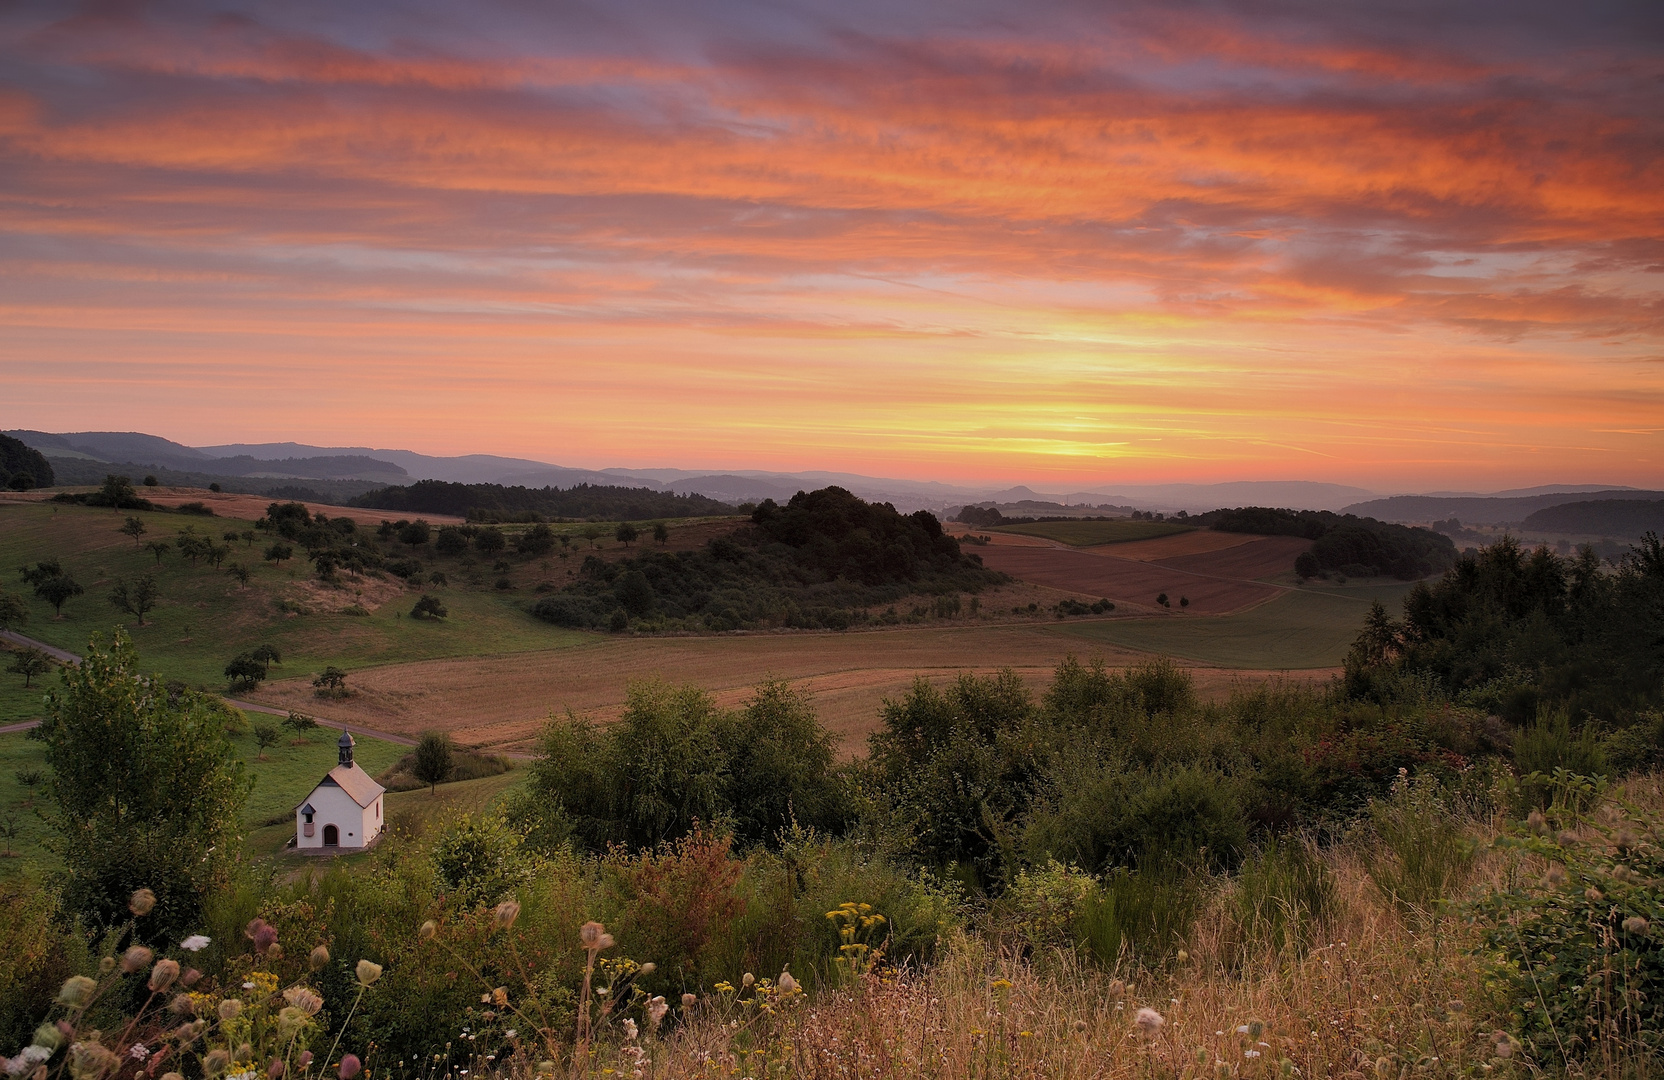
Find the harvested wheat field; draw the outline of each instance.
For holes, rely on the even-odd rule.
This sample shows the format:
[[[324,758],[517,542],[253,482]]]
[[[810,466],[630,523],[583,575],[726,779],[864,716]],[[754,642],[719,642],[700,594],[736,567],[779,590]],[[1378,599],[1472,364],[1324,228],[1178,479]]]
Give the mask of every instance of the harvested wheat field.
[[[620,715],[629,682],[653,677],[705,687],[727,706],[743,700],[756,682],[774,675],[812,689],[822,721],[841,741],[845,753],[861,753],[884,699],[903,694],[917,676],[943,682],[961,673],[1013,669],[1038,688],[1048,681],[1057,663],[1071,653],[1122,667],[1149,659],[1149,654],[1064,636],[1053,626],[1001,626],[827,634],[738,635],[676,638],[597,638],[594,644],[547,652],[439,660],[366,669],[352,674],[353,697],[343,701],[319,701],[305,678],[268,683],[250,700],[397,734],[414,735],[428,729],[445,729],[462,743],[502,750],[528,749],[549,714],[570,710],[605,722]],[[1270,673],[1198,666],[1194,670],[1201,693],[1222,694],[1239,681],[1266,678]]]
[[[1264,538],[1253,534],[1220,532],[1209,529],[1198,529],[1152,539],[1082,548],[1085,552],[1117,558],[1148,562],[1221,551],[1253,543]]]
[[[1202,553],[1190,553],[1161,558],[1159,564],[1170,569],[1199,574],[1242,579],[1259,579],[1274,578],[1292,573],[1294,562],[1298,555],[1310,549],[1312,542],[1301,537],[1253,537],[1250,542]]]
[[[1193,568],[1267,541],[1258,541],[1222,552],[1180,557],[1186,565],[1131,560],[1052,545],[1034,547],[996,544],[978,549],[985,565],[1028,582],[1144,606],[1153,606],[1158,594],[1167,593],[1176,609],[1181,596],[1189,599],[1188,613],[1196,615],[1224,614],[1248,608],[1278,596],[1283,589],[1240,576],[1204,572]],[[1266,561],[1261,550],[1246,562],[1254,566]]]

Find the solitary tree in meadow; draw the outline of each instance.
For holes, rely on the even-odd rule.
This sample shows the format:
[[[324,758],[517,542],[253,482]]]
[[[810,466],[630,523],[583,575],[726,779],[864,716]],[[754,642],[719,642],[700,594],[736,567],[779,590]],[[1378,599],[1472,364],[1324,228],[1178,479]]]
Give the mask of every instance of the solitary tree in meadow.
[[[282,662],[280,651],[274,646],[268,643],[256,647],[251,653],[252,657],[259,662],[264,664],[281,666]]]
[[[312,681],[316,692],[321,697],[345,697],[348,693],[344,683],[349,674],[335,665],[330,665]]]
[[[615,531],[615,537],[619,542],[628,547],[630,543],[637,539],[640,531],[630,522],[626,521],[619,523]]]
[[[156,565],[160,565],[162,557],[172,549],[172,543],[165,539],[158,539],[145,544],[144,548],[154,556]]]
[[[240,533],[241,539],[245,542],[245,546],[251,547],[256,538],[256,533],[252,530],[245,530]]]
[[[442,620],[448,617],[448,611],[440,600],[430,594],[424,594],[414,605],[411,613],[413,618]]]
[[[205,540],[205,556],[218,570],[231,551],[230,545],[217,545]]]
[[[11,673],[24,675],[25,679],[25,688],[29,689],[33,677],[45,674],[51,670],[52,663],[49,657],[38,648],[30,647],[17,652],[7,670]]]
[[[309,733],[319,726],[315,719],[305,714],[291,710],[288,715],[282,722],[283,726],[289,728],[294,734],[296,743],[305,741]]]
[[[662,545],[668,542],[670,534],[667,524],[663,521],[654,523],[653,530],[653,539],[658,543]]]
[[[253,725],[253,733],[258,749],[257,759],[265,760],[265,750],[277,744],[281,738],[281,734],[277,725],[267,722],[260,722]]]
[[[53,605],[56,617],[62,617],[62,606],[69,600],[84,593],[85,589],[68,574],[64,573],[46,579],[35,585],[35,595]]]
[[[192,529],[187,528],[179,533],[175,542],[181,556],[189,559],[194,569],[198,559],[207,556],[212,545],[207,539],[196,535]]]
[[[415,749],[412,773],[417,779],[430,784],[430,792],[436,792],[437,783],[449,778],[453,766],[451,741],[444,733],[431,731],[422,735]]]
[[[265,549],[264,556],[267,561],[272,561],[280,566],[282,562],[292,557],[293,553],[292,547],[284,543],[278,542],[270,545]]]
[[[132,537],[137,547],[140,543],[140,538],[148,531],[145,523],[139,518],[130,516],[126,518],[124,525],[118,530],[121,534]]]
[[[159,590],[154,578],[148,574],[130,581],[123,579],[118,580],[115,587],[109,595],[109,600],[112,605],[123,611],[136,617],[140,626],[146,625],[144,617],[147,612],[155,608],[159,598]]]
[[[251,690],[267,677],[268,671],[267,666],[257,660],[249,653],[241,653],[225,666],[224,673],[232,690],[242,689]]]

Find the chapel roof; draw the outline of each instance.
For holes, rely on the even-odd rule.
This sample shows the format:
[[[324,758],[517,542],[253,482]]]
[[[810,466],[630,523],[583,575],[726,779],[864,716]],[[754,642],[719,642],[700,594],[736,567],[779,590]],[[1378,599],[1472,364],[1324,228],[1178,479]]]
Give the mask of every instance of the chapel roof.
[[[338,786],[361,808],[370,806],[385,790],[358,765],[354,763],[349,765],[336,765],[320,782],[318,787],[331,786]]]

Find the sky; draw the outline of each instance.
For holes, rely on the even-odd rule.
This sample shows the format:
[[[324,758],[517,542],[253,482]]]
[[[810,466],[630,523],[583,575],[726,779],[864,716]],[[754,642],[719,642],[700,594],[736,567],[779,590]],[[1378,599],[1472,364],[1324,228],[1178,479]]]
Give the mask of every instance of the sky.
[[[785,3],[530,0],[42,4],[0,1],[0,428],[148,431],[194,445],[282,440],[532,457],[567,465],[848,471],[910,478],[1070,485],[1300,478],[1389,490],[1478,489],[1581,482],[1664,486],[1664,7],[1654,3],[1141,0]]]

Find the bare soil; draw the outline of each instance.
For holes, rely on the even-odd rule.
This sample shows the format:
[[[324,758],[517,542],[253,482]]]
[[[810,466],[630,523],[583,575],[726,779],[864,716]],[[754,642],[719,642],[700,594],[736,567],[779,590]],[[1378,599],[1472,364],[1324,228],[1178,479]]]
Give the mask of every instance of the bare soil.
[[[821,720],[839,739],[845,754],[862,753],[885,699],[903,695],[917,677],[943,683],[962,673],[1013,669],[1038,690],[1048,681],[1056,665],[1070,653],[1118,667],[1148,660],[1148,653],[1087,642],[1061,634],[1053,624],[911,628],[885,631],[813,634],[748,634],[671,638],[597,637],[593,644],[549,652],[440,660],[366,669],[352,674],[353,698],[327,702],[315,697],[308,679],[287,679],[264,685],[253,701],[412,736],[432,727],[447,730],[461,743],[497,751],[531,749],[548,717],[569,710],[604,722],[620,716],[630,682],[654,677],[706,687],[726,706],[741,703],[759,680],[776,675],[813,690]],[[1266,677],[1267,673],[1198,666],[1195,671],[1201,692],[1221,695],[1238,682]]]
[[[1166,592],[1177,613],[1181,596],[1191,601],[1184,613],[1192,615],[1222,614],[1245,609],[1274,598],[1283,589],[1235,576],[1222,576],[1188,567],[1173,567],[1164,563],[1122,559],[1059,546],[1031,547],[992,545],[979,550],[985,565],[1028,582],[1110,599],[1117,603],[1153,607],[1158,596]],[[1185,559],[1208,560],[1215,555],[1184,556]]]

